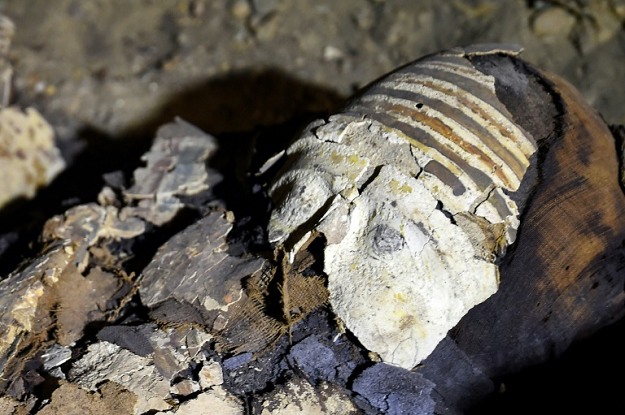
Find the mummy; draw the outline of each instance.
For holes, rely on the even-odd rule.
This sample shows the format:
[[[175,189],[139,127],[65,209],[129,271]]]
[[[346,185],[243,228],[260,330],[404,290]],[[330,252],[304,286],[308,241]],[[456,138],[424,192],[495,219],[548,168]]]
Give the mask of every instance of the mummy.
[[[292,256],[314,230],[327,240],[323,254],[331,305],[336,315],[366,348],[378,354],[384,362],[411,369],[423,360],[470,309],[495,293],[499,283],[498,261],[514,241],[527,195],[528,182],[535,180],[531,165],[538,147],[535,137],[520,124],[498,97],[496,80],[480,62],[488,55],[514,56],[520,52],[519,48],[497,45],[480,45],[438,53],[409,64],[374,82],[353,99],[342,112],[325,120],[313,122],[286,151],[287,163],[270,186],[270,194],[275,204],[268,227],[269,241],[282,244]]]

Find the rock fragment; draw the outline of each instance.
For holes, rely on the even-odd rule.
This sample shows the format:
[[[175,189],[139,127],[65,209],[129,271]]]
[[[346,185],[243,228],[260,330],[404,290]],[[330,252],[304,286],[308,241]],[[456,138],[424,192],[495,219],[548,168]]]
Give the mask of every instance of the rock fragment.
[[[383,413],[391,415],[408,414],[434,414],[435,402],[430,396],[435,385],[417,372],[410,372],[400,368],[391,366],[383,363],[379,363],[363,371],[354,381],[352,390],[366,400],[368,404],[372,406],[373,411],[364,411],[368,413]]]
[[[315,335],[312,335],[294,345],[291,349],[287,358],[290,365],[304,373],[312,384],[317,384],[320,380],[331,381],[335,381],[339,378],[346,383],[351,372],[344,369],[341,373],[341,362],[332,349],[322,344]]]
[[[218,386],[223,384],[223,372],[221,366],[216,362],[212,361],[210,362],[205,362],[200,370],[198,375],[201,388],[204,390],[208,389],[214,386]]]
[[[105,342],[99,342],[89,346],[87,354],[74,364],[69,373],[68,379],[86,389],[96,392],[100,383],[107,380],[117,383],[134,393],[138,397],[131,413],[139,414],[152,410],[161,410],[171,408],[165,399],[169,398],[170,382],[158,373],[150,358],[142,357],[111,343]]]
[[[41,360],[43,364],[43,368],[54,377],[61,379],[65,379],[65,374],[60,370],[59,366],[71,359],[72,352],[70,347],[66,346],[61,346],[56,343],[44,350],[41,356]]]
[[[221,211],[214,211],[176,235],[160,248],[152,261],[144,270],[139,286],[139,292],[145,305],[154,309],[153,315],[164,321],[202,324],[216,331],[221,330],[233,313],[232,309],[243,303],[246,296],[242,282],[242,278],[260,273],[265,264],[262,259],[253,257],[241,258],[229,255],[226,237],[233,227],[231,214]],[[178,314],[163,311],[168,307],[168,303],[176,304],[176,309],[189,311]]]
[[[187,396],[199,391],[200,387],[199,383],[192,380],[187,379],[183,379],[171,385],[170,392],[171,396]]]

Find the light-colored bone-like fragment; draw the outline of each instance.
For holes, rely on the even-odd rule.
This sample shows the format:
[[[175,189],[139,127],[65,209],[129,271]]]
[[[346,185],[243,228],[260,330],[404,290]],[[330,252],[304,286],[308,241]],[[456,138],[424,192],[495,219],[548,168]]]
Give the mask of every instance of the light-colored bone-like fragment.
[[[0,173],[3,177],[0,181],[0,207],[20,197],[27,198],[32,198],[40,187],[47,185],[64,169],[65,164],[54,142],[54,133],[51,126],[47,122],[35,109],[29,108],[24,112],[16,107],[0,108]]]
[[[244,411],[243,404],[234,396],[229,393],[223,388],[217,386],[203,393],[192,399],[181,404],[175,412],[159,412],[155,415],[166,415],[174,413],[177,415],[206,415],[210,414],[229,415],[244,415]]]
[[[221,366],[216,361],[212,361],[204,364],[200,370],[198,374],[200,385],[203,390],[208,389],[214,386],[218,386],[223,384],[223,372]]]
[[[327,238],[324,258],[331,304],[336,314],[367,348],[379,354],[383,361],[411,369],[429,355],[444,336],[472,307],[484,301],[498,289],[498,269],[494,262],[515,239],[519,221],[519,209],[510,194],[518,190],[536,147],[535,140],[518,125],[496,95],[494,78],[481,72],[472,65],[469,56],[493,53],[517,54],[518,50],[498,46],[493,49],[456,49],[430,56],[402,68],[373,84],[347,106],[343,112],[330,118],[328,122],[314,122],[301,137],[288,148],[286,165],[271,185],[270,194],[276,205],[268,225],[269,241],[285,244],[290,259],[294,257],[302,238],[315,229]]]
[[[260,397],[263,399],[263,409],[260,415],[296,415],[300,414],[313,415],[331,415],[355,414],[360,413],[351,401],[347,393],[332,385],[321,381],[318,385],[314,386],[306,380],[302,378],[296,377],[288,380],[285,384],[277,386],[273,391]]]

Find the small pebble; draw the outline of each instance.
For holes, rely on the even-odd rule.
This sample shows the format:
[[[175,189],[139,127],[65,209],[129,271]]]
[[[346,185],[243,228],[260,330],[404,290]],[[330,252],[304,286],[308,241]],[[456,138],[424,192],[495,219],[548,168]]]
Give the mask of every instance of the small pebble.
[[[223,369],[229,371],[236,369],[245,364],[251,361],[253,354],[250,352],[244,353],[227,359],[223,361]]]
[[[248,17],[252,12],[250,4],[247,0],[235,0],[232,4],[230,11],[235,18],[240,19],[244,19]]]
[[[328,61],[335,61],[343,58],[344,56],[343,52],[338,48],[333,46],[326,46],[324,49],[323,55],[325,60]]]
[[[551,7],[540,11],[538,13],[532,21],[532,29],[535,35],[541,37],[558,36],[567,36],[575,23],[575,17],[562,8],[555,7]]]

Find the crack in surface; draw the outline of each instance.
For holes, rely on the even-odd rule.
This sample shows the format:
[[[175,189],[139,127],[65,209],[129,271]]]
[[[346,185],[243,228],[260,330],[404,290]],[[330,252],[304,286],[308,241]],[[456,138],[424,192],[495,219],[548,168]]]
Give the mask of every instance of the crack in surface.
[[[479,207],[480,206],[489,199],[492,194],[494,190],[498,188],[495,184],[491,184],[488,188],[485,189],[481,196],[475,199],[469,208],[469,213],[476,215],[476,212]]]

